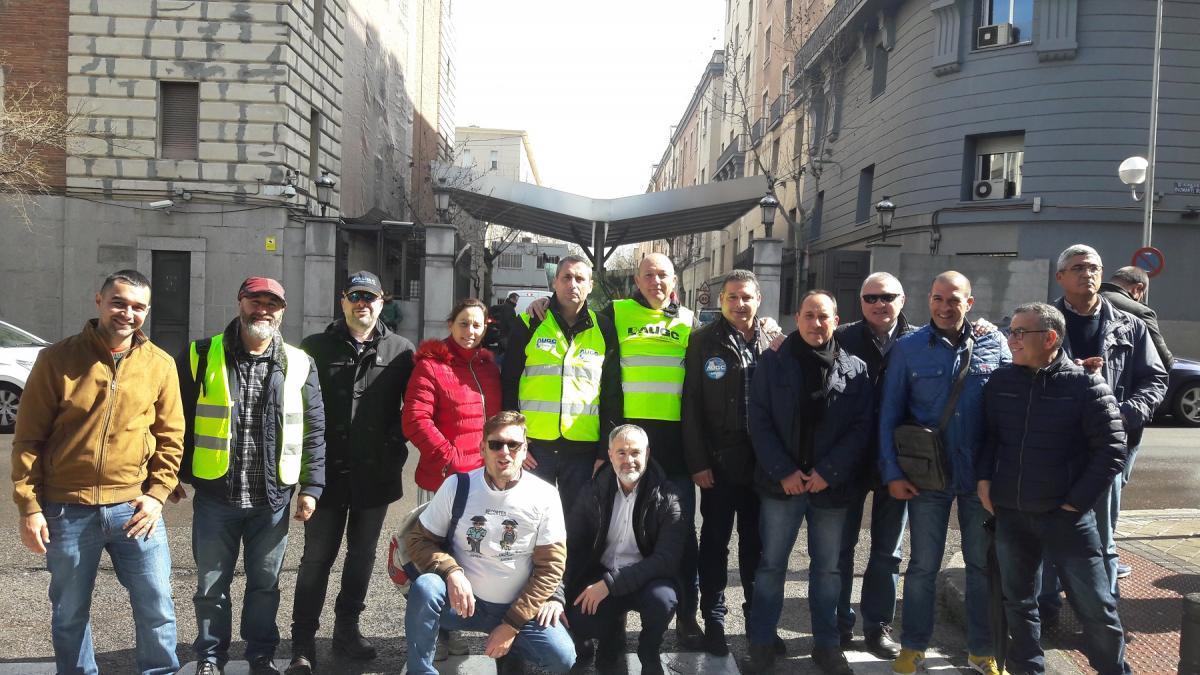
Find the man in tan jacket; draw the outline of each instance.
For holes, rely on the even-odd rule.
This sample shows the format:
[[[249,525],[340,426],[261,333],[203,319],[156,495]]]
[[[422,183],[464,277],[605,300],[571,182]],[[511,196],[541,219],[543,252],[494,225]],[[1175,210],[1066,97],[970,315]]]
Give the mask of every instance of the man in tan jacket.
[[[88,615],[101,551],[107,550],[119,579],[129,591],[136,632],[136,657],[140,673],[173,673],[177,670],[175,613],[171,594],[169,549],[160,516],[162,506],[176,485],[181,456],[184,419],[174,361],[139,331],[150,308],[150,285],[145,276],[131,269],[110,274],[95,297],[99,316],[84,325],[83,331],[41,351],[24,390],[13,441],[12,476],[23,544],[33,552],[45,555],[51,576],[52,636],[58,672],[97,673]]]

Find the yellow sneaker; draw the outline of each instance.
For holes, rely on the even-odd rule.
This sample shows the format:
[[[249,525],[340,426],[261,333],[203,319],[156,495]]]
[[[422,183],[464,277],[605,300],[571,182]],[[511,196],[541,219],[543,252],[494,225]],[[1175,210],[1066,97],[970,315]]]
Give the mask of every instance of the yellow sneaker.
[[[915,673],[919,670],[924,670],[925,652],[907,648],[902,648],[898,657],[892,663],[892,670],[895,675],[911,675]]]
[[[988,656],[977,656],[969,655],[968,660],[969,668],[984,675],[1003,675],[999,669],[995,658]]]

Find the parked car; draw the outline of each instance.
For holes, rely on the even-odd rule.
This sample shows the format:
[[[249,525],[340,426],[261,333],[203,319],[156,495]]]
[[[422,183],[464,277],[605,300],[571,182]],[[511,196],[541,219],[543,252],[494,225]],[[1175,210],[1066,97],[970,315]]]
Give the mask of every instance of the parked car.
[[[14,428],[20,401],[26,382],[38,352],[50,343],[7,322],[0,321],[0,433],[11,433]]]
[[[1157,416],[1171,415],[1177,424],[1195,427],[1200,426],[1200,362],[1176,357],[1169,375],[1169,385],[1163,402],[1157,412]]]
[[[710,309],[706,308],[698,310],[698,321],[701,326],[706,325],[714,321],[721,316],[721,309]]]

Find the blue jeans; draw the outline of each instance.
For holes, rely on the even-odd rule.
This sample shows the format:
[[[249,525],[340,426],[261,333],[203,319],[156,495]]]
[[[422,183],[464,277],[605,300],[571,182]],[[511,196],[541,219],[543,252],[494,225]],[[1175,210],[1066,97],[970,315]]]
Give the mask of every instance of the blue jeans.
[[[557,488],[563,505],[564,514],[568,513],[576,498],[591,479],[596,458],[593,453],[563,452],[549,449],[543,442],[533,439],[529,441],[529,454],[539,463],[531,472]]]
[[[129,593],[135,629],[137,669],[144,674],[174,673],[180,667],[176,654],[176,621],[170,581],[171,564],[165,524],[161,520],[150,538],[127,538],[123,526],[135,512],[129,502],[100,506],[46,502],[43,509],[50,536],[45,559],[51,576],[49,595],[52,606],[51,625],[57,672],[63,674],[93,675],[97,673],[89,615],[101,551],[107,550],[119,580]]]
[[[701,490],[700,511],[703,520],[700,532],[698,566],[701,595],[700,600],[701,613],[705,622],[723,625],[727,611],[725,596],[728,580],[729,544],[736,519],[738,538],[738,567],[745,598],[749,601],[753,599],[755,575],[761,559],[762,544],[759,532],[760,498],[752,486],[735,484],[718,467],[714,472],[714,484],[712,488]]]
[[[269,507],[239,508],[197,489],[195,493],[192,538],[193,552],[197,568],[198,588],[194,597],[198,634],[193,646],[198,661],[210,661],[222,666],[227,662],[232,630],[230,586],[234,573],[239,550],[243,545],[246,586],[241,617],[240,635],[246,643],[245,656],[248,662],[262,656],[273,657],[280,638],[276,620],[280,596],[278,584],[287,544],[289,503],[274,512]]]
[[[784,601],[784,585],[791,553],[802,523],[807,520],[808,553],[810,560],[808,595],[815,645],[819,647],[836,647],[840,644],[837,623],[837,606],[840,589],[838,560],[847,507],[815,506],[807,494],[782,498],[764,496],[761,501],[760,533],[764,533],[762,560],[756,575],[752,612],[748,621],[747,632],[750,643],[759,646],[770,645],[774,640]]]
[[[697,487],[690,477],[667,477],[669,482],[679,498],[682,520],[686,529],[685,539],[680,571],[681,587],[678,600],[678,615],[684,617],[695,617],[699,602],[698,543],[695,526],[696,494]]]
[[[463,630],[489,633],[502,622],[511,604],[491,603],[476,598],[474,614],[469,618],[462,617],[449,605],[446,583],[438,574],[427,573],[421,575],[412,582],[407,601],[405,616],[405,632],[408,644],[407,671],[410,675],[434,675],[438,673],[432,662],[439,630]],[[565,673],[573,667],[576,657],[574,642],[561,621],[556,626],[544,627],[538,625],[536,619],[532,619],[521,628],[512,645],[510,653],[531,664],[553,673]]]
[[[853,633],[856,617],[851,601],[855,552],[859,539],[866,495],[873,494],[870,529],[871,539],[869,558],[864,577],[860,603],[863,619],[863,635],[879,634],[883,625],[891,625],[895,615],[897,588],[902,552],[903,531],[907,520],[907,501],[892,499],[886,487],[880,487],[855,498],[849,507],[843,535],[839,564],[841,579],[841,591],[838,607],[838,631],[847,634]]]
[[[973,656],[992,656],[994,650],[989,628],[988,611],[987,551],[988,537],[983,525],[988,515],[976,494],[955,494],[944,491],[925,490],[908,502],[911,557],[905,576],[904,587],[903,627],[901,643],[904,648],[924,651],[929,646],[934,626],[936,598],[936,581],[944,553],[951,508],[956,499],[966,573],[966,606],[968,651]]]
[[[1030,673],[1045,673],[1044,654],[1040,644],[1040,617],[1036,598],[1039,570],[1043,557],[1054,562],[1062,574],[1068,597],[1084,628],[1085,651],[1092,667],[1101,675],[1131,673],[1124,659],[1124,640],[1115,597],[1110,592],[1093,511],[1075,513],[1057,509],[1049,513],[1029,513],[998,507],[996,511],[996,544],[1005,598],[1005,607],[1010,637],[1007,667],[1015,672]]]

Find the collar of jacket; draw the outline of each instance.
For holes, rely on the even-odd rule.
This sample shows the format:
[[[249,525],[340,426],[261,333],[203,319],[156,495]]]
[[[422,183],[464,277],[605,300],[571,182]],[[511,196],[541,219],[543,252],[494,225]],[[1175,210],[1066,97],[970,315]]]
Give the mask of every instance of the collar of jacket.
[[[1054,359],[1047,365],[1041,368],[1035,370],[1024,366],[1017,366],[1024,372],[1036,379],[1037,376],[1042,375],[1052,376],[1062,371],[1076,366],[1064,349],[1060,347]]]
[[[112,362],[112,352],[105,341],[98,328],[98,318],[93,318],[86,321],[85,322],[82,332],[88,339],[89,343],[95,348],[97,355]],[[148,339],[139,328],[133,333],[131,344],[131,350],[148,341]]]
[[[236,360],[239,354],[246,352],[240,338],[240,318],[234,318],[224,331],[224,342],[226,355],[231,362]],[[283,342],[280,332],[276,330],[272,338],[271,355],[271,363],[282,371],[286,372],[287,362],[286,352],[283,348]]]
[[[830,370],[824,386],[824,393],[827,394],[832,391],[840,392],[844,391],[850,374],[855,370],[849,353],[838,344],[836,338],[831,338],[834,351],[834,359],[833,366]],[[784,355],[789,359],[796,359],[793,353],[796,341],[803,340],[798,330],[794,330],[779,348],[777,354]]]
[[[930,330],[929,344],[932,346],[940,340],[945,340],[948,345],[956,349],[964,348],[966,340],[973,339],[973,326],[970,321],[964,320],[963,325],[960,331],[959,340],[957,344],[949,345],[949,340],[944,337],[939,329],[931,318],[927,326]]]
[[[346,340],[353,339],[349,331],[348,326],[344,318],[339,318],[332,322],[327,328],[325,332],[335,335]],[[368,343],[373,342],[386,336],[391,332],[382,321],[377,320]]]
[[[657,497],[662,485],[665,481],[665,472],[652,456],[637,486],[638,492],[635,502],[635,514],[640,512],[647,499],[651,496]],[[619,483],[612,463],[606,460],[597,472],[596,479],[599,494],[603,500],[601,505],[607,512],[612,505],[616,492],[619,488]],[[600,536],[607,537],[607,528]]]
[[[1116,309],[1108,299],[1098,294],[1100,305],[1099,311],[1100,321],[1100,329],[1102,333],[1102,343],[1101,348],[1102,354],[1108,354],[1116,344],[1132,344],[1133,340],[1132,333],[1133,328],[1132,315]],[[1063,313],[1071,311],[1066,305],[1065,296],[1061,296],[1053,304]],[[1064,351],[1068,350],[1067,343],[1064,338]]]
[[[568,326],[564,315],[562,312],[562,306],[557,299],[556,294],[549,297],[548,309],[555,317],[556,321],[561,329],[565,332],[577,333],[582,332],[592,327],[592,324],[587,300],[585,300],[580,310],[575,324]]]
[[[897,315],[897,317],[894,329],[891,333],[891,339],[896,340],[913,330],[902,310]],[[870,344],[875,344],[875,336],[868,321],[864,318],[856,322],[864,338],[870,341]]]
[[[1115,283],[1109,282],[1102,282],[1099,288],[1099,292],[1103,293],[1105,291],[1118,293],[1132,301],[1145,305],[1142,301],[1135,299],[1128,290]]]
[[[674,317],[679,314],[680,304],[674,301],[670,301],[659,310],[665,315],[669,317]],[[635,290],[631,298],[645,307],[652,309],[648,301],[639,290]]]
[[[747,344],[757,344],[760,351],[765,349],[770,345],[770,340],[766,339],[766,335],[763,326],[764,319],[756,317],[754,321],[754,338]],[[718,316],[717,320],[727,339],[734,340],[734,333],[741,333],[722,315]]]

